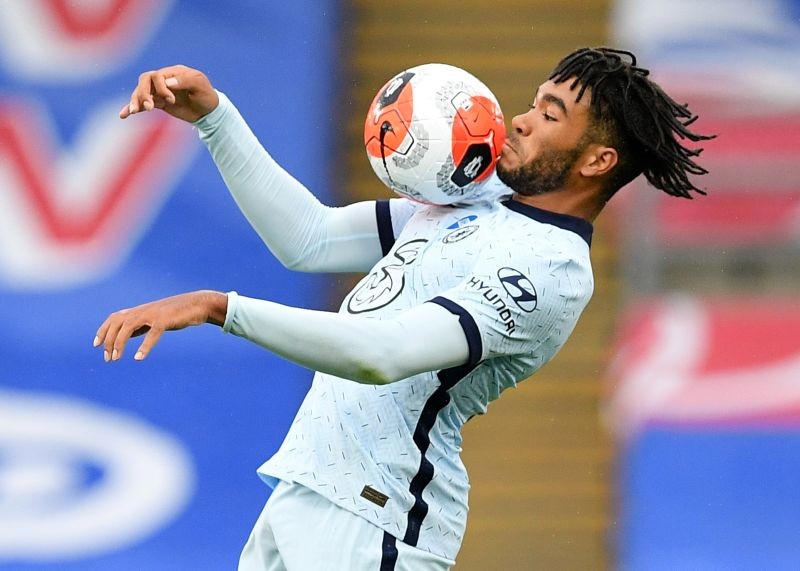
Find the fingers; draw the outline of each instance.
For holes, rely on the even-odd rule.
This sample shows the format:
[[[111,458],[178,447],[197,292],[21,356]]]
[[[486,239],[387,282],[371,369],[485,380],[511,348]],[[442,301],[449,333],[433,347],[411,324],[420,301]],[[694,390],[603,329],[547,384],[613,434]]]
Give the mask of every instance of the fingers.
[[[102,344],[104,348],[103,358],[106,362],[119,360],[123,355],[128,340],[133,336],[138,335],[150,329],[150,325],[143,319],[130,310],[122,310],[109,316],[99,329],[93,343],[95,347]]]
[[[115,338],[111,344],[111,360],[114,361],[121,359],[124,353],[125,348],[130,338],[152,329],[150,323],[139,320],[126,319],[122,324],[117,333]]]
[[[98,330],[93,343],[93,347],[104,346],[104,362],[116,361],[122,358],[129,339],[146,333],[145,341],[135,355],[135,360],[142,360],[150,351],[164,331],[163,327],[153,325],[152,320],[138,313],[138,307],[131,310],[123,310],[110,315]]]
[[[174,104],[176,100],[174,93],[170,89],[170,84],[174,88],[177,84],[177,80],[173,77],[167,77],[162,73],[155,72],[152,76],[152,92],[156,97],[161,98],[170,104]]]
[[[222,325],[227,311],[227,296],[223,293],[206,290],[201,290],[168,297],[111,314],[99,328],[94,341],[94,346],[104,345],[104,361],[117,361],[123,356],[127,342],[132,337],[146,333],[145,338],[133,359],[144,360],[165,331],[173,331],[210,322]]]
[[[147,357],[155,344],[159,341],[164,331],[164,329],[153,327],[147,333],[143,341],[134,357],[135,360],[140,361]]]
[[[176,87],[178,83],[174,76],[177,73],[185,73],[185,66],[170,66],[159,70],[143,72],[140,76],[136,87],[132,92],[129,103],[120,110],[119,117],[124,119],[131,115],[145,111],[150,111],[156,108],[164,108],[166,104],[175,104],[176,100],[175,93],[170,89]]]
[[[93,345],[97,347],[103,345],[105,362],[116,361],[122,358],[129,339],[146,333],[145,337],[133,359],[140,360],[145,359],[164,332],[180,329],[193,325],[199,325],[208,321],[210,313],[209,307],[212,301],[219,303],[220,296],[227,302],[226,296],[217,292],[198,291],[165,298],[113,313],[106,319],[97,331]],[[223,321],[225,313],[223,309],[221,313]],[[220,317],[215,314],[215,318],[218,322]]]
[[[176,65],[142,73],[127,105],[120,110],[119,116],[123,119],[138,113],[160,109],[175,117],[189,122],[193,122],[215,109],[219,102],[218,95],[208,79],[202,72],[182,65]]]
[[[154,103],[152,98],[153,88],[153,76],[159,73],[156,71],[150,71],[140,74],[138,83],[131,95],[127,114],[121,113],[119,117],[123,118],[142,111],[148,111],[154,109]]]
[[[118,338],[121,330],[125,324],[127,310],[123,310],[110,315],[102,325],[98,331],[94,341],[94,346],[104,345],[104,350],[103,357],[106,362],[113,360],[117,360],[121,355],[121,350],[124,350],[125,340],[119,345]]]

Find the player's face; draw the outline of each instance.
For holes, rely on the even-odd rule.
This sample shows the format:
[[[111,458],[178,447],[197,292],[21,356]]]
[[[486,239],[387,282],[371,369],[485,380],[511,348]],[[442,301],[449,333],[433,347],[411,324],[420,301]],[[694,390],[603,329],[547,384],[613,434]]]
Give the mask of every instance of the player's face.
[[[528,195],[542,194],[563,188],[568,183],[570,176],[578,170],[578,161],[588,145],[587,129],[589,125],[591,93],[587,90],[580,102],[575,102],[580,85],[570,91],[571,79],[557,84],[549,80],[539,87],[535,99],[528,112],[514,117],[497,166],[497,174],[504,183],[519,194]]]

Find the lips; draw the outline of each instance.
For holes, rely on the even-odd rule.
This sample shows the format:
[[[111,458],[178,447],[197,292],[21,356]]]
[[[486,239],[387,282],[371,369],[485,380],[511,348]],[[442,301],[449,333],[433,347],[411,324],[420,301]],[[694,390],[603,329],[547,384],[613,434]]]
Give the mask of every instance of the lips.
[[[507,151],[510,151],[514,153],[514,154],[518,154],[516,150],[510,143],[508,139],[504,142],[502,149],[501,150],[501,154],[505,156],[507,153]]]

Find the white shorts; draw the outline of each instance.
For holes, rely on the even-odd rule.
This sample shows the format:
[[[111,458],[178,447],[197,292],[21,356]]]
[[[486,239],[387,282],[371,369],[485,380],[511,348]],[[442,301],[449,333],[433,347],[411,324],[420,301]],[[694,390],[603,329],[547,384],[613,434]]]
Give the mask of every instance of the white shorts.
[[[403,543],[366,520],[332,503],[326,498],[299,484],[280,482],[272,493],[256,523],[240,557],[238,571],[447,571],[455,562]]]

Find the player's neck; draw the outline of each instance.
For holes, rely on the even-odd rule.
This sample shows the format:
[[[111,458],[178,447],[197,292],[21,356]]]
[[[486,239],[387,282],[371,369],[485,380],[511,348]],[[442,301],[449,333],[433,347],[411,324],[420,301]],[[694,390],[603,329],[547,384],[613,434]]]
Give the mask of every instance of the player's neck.
[[[526,196],[515,193],[513,199],[522,203],[530,205],[544,210],[573,216],[593,222],[599,214],[605,203],[599,199],[598,194],[593,192],[573,192],[565,190],[560,190],[542,194]]]

